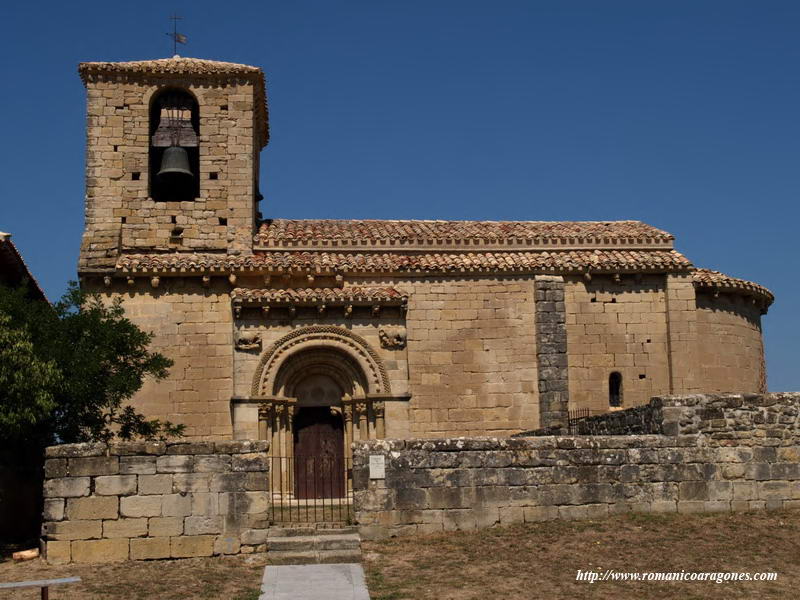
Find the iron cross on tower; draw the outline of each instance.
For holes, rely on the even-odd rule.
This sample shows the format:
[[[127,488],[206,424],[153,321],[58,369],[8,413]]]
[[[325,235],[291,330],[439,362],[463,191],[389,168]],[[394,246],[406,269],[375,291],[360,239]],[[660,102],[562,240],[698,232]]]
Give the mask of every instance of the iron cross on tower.
[[[177,55],[177,44],[186,44],[188,40],[186,36],[177,32],[177,21],[183,18],[175,14],[168,18],[173,21],[173,32],[165,34],[172,38],[173,42],[173,55]]]

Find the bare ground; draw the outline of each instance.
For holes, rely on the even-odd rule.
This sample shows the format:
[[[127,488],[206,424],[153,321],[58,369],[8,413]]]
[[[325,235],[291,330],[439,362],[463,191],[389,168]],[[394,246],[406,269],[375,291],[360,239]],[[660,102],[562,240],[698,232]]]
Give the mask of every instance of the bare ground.
[[[624,515],[601,521],[555,521],[470,532],[459,532],[364,543],[365,565],[372,600],[480,600],[490,597],[526,600],[535,598],[644,599],[704,599],[800,598],[800,511],[739,514],[669,515]],[[596,582],[576,582],[577,569],[653,572],[771,572],[779,574],[776,582]]]

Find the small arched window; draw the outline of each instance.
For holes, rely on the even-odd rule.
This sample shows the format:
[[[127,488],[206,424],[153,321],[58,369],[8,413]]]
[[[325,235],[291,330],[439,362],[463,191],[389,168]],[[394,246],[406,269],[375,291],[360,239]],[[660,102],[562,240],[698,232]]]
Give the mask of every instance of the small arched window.
[[[187,90],[169,88],[160,91],[152,98],[149,117],[150,142],[149,151],[149,196],[157,201],[178,201],[193,200],[199,196],[199,150],[198,146],[199,124],[199,113],[197,101]]]
[[[618,372],[612,372],[609,377],[608,387],[609,385],[609,407],[622,407],[622,375]]]

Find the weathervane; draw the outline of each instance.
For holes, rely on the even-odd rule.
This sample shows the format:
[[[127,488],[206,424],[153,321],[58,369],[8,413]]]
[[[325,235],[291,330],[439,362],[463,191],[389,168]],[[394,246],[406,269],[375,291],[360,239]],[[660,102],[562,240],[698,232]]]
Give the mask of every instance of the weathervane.
[[[173,21],[173,32],[165,34],[173,39],[173,55],[177,55],[177,44],[187,44],[188,40],[187,36],[177,32],[177,21],[183,18],[175,14],[168,18]]]

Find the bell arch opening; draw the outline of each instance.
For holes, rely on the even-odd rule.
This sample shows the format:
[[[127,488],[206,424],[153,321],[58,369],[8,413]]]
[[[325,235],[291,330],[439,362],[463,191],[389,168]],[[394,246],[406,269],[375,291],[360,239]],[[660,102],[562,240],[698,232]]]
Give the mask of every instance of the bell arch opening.
[[[150,101],[149,124],[150,143],[149,148],[149,195],[154,201],[171,202],[194,200],[199,196],[199,106],[197,100],[189,91],[179,88],[165,88],[154,94]]]

